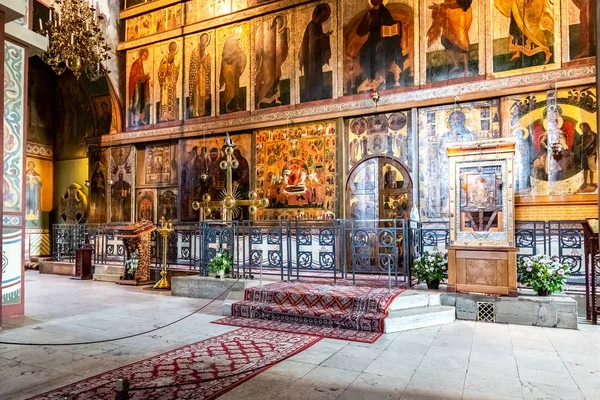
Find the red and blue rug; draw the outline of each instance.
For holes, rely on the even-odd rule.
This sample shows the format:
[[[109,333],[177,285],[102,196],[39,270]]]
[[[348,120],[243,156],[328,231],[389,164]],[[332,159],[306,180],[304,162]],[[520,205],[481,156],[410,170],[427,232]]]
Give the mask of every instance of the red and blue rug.
[[[127,377],[130,382],[130,395],[135,399],[158,400],[181,399],[210,400],[218,397],[281,361],[298,353],[318,342],[322,338],[315,336],[244,328],[211,338],[92,377],[36,397],[38,400],[63,399],[72,394],[76,399],[95,400],[115,399],[116,378]]]
[[[215,321],[212,323],[311,335],[352,341],[374,343],[384,333],[384,320],[388,315],[388,308],[392,301],[405,289],[395,289],[391,291],[385,288],[367,287],[334,286],[322,284],[296,283],[275,283],[260,287],[246,288],[243,301],[232,304],[232,316]]]

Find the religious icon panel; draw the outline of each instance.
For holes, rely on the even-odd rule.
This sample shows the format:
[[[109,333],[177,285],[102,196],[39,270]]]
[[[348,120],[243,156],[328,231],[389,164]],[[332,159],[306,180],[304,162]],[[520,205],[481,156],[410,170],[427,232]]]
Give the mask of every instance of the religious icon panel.
[[[132,18],[125,21],[126,37],[127,41],[143,38],[156,34],[179,28],[183,25],[183,4],[177,4],[172,6],[161,9]]]
[[[303,124],[256,131],[257,152],[256,185],[258,195],[270,200],[267,210],[258,210],[258,219],[320,219],[329,217],[336,212],[337,204],[335,178],[336,174],[336,133],[334,120],[314,123]]]
[[[487,63],[488,72],[493,73],[497,76],[554,68],[558,68],[561,61],[560,6],[560,1],[538,0],[492,0],[488,2]]]
[[[484,73],[485,69],[485,2],[480,0],[449,0],[442,2],[428,0],[421,2],[421,23],[423,47],[424,51],[420,54],[422,74],[427,82],[432,82],[476,76]]]
[[[344,96],[377,89],[379,90],[414,85],[418,74],[418,57],[415,49],[418,49],[418,12],[419,2],[414,0],[368,0],[364,1],[343,2],[343,89]]]
[[[95,128],[96,135],[101,135],[113,133],[117,132],[116,118],[113,118],[112,114],[113,112],[111,98],[109,95],[98,96],[92,97],[92,100],[95,112],[96,122],[96,130]]]
[[[128,127],[137,127],[147,125],[153,123],[152,114],[153,95],[151,89],[154,84],[159,85],[154,79],[154,66],[153,61],[154,49],[151,45],[134,50],[128,51],[126,56],[127,86],[126,98],[127,124]]]
[[[567,61],[590,57],[593,57],[596,53],[596,0],[562,0],[561,19],[563,38],[563,60]]]
[[[348,141],[347,146],[348,151],[347,166],[349,170],[359,164],[362,160],[372,156],[385,156],[392,157],[401,162],[410,170],[412,166],[412,155],[410,151],[412,139],[409,135],[410,119],[410,112],[398,111],[397,112],[347,119],[345,121]]]
[[[145,173],[145,184],[159,184],[170,183],[171,179],[171,152],[169,143],[162,145],[152,145],[146,147]]]
[[[181,114],[182,104],[181,99],[183,75],[182,68],[183,40],[179,38],[160,43],[154,46],[154,71],[155,75],[154,86],[154,97],[156,114],[155,119],[157,123],[173,121],[181,119]]]
[[[215,99],[214,95],[215,69],[215,31],[209,31],[185,37],[185,64],[186,68],[184,68],[185,78],[184,92],[186,117],[188,119],[213,115]]]
[[[253,104],[255,109],[263,109],[283,105],[291,105],[292,87],[294,80],[294,49],[291,32],[293,13],[285,12],[259,18],[252,21],[252,49],[253,55],[252,60]]]
[[[111,158],[110,163],[110,178],[112,182],[109,189],[110,197],[110,222],[133,222],[134,197],[135,181],[135,173],[134,169],[135,163],[135,146],[125,146],[110,149]]]
[[[156,222],[156,189],[138,189],[136,196],[136,222],[147,221]]]
[[[88,222],[93,223],[107,223],[107,207],[109,203],[107,200],[108,176],[108,164],[107,155],[110,150],[101,150],[98,149],[90,151],[89,164],[89,173],[90,179],[89,194],[89,203]]]
[[[530,196],[537,201],[543,201],[548,196],[560,196],[561,200],[569,199],[569,195],[588,195],[593,200],[598,187],[596,160],[597,127],[596,116],[597,104],[595,88],[590,86],[549,91],[509,97],[502,99],[502,112],[505,128],[516,141],[515,169],[515,195],[520,196]]]
[[[202,201],[205,194],[209,194],[211,201],[220,202],[225,198],[225,194],[227,178],[227,171],[220,167],[221,162],[226,160],[224,141],[225,137],[221,135],[180,141],[180,152],[182,160],[180,174],[181,211],[180,218],[182,222],[196,222],[199,218],[199,211],[192,208],[193,202]],[[231,135],[231,139],[236,145],[233,152],[233,159],[238,161],[238,167],[232,171],[233,195],[236,199],[247,199],[250,187],[251,135],[247,134]],[[234,219],[248,219],[249,215],[245,208],[236,208],[234,212]],[[212,206],[210,215],[206,216],[207,219],[221,219],[221,213],[220,206]]]
[[[419,148],[420,214],[422,221],[444,221],[449,217],[448,159],[446,151],[449,144],[454,143],[485,139],[499,138],[501,134],[500,127],[499,102],[495,100],[467,103],[419,109],[418,113],[419,123]]]
[[[165,221],[172,222],[176,221],[178,218],[177,206],[178,202],[178,189],[158,189],[158,204],[157,221],[164,219]]]
[[[218,90],[217,103],[217,107],[220,115],[243,111],[248,111],[250,108],[250,64],[249,60],[250,50],[250,23],[241,23],[220,28],[216,31],[217,61],[218,80],[217,85]]]
[[[304,6],[295,8],[294,25],[294,36],[296,40],[296,85],[298,89],[296,95],[296,103],[328,99],[337,97],[338,80],[337,61],[337,43],[338,39],[337,22],[337,1],[322,1]]]

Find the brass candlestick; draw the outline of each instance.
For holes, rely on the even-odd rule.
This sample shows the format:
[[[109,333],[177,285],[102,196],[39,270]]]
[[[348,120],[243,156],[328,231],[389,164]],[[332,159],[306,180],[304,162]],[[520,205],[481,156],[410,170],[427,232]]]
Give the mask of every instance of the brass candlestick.
[[[154,289],[161,290],[170,290],[170,284],[167,278],[167,263],[168,241],[168,236],[173,232],[172,223],[165,223],[164,217],[162,218],[160,227],[156,229],[162,237],[163,241],[163,255],[161,275],[161,279],[155,284]]]

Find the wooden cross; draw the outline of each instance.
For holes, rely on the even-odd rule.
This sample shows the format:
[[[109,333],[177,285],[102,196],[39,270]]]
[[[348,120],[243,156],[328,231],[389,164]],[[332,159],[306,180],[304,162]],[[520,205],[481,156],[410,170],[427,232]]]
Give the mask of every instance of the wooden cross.
[[[225,197],[220,201],[213,201],[208,193],[204,194],[201,201],[193,201],[192,208],[200,211],[199,221],[204,221],[212,212],[211,208],[221,208],[222,214],[228,222],[233,220],[233,214],[236,207],[243,206],[249,206],[250,213],[254,214],[258,209],[269,205],[268,199],[258,197],[257,193],[254,191],[249,192],[249,200],[241,200],[236,198],[233,188],[233,170],[239,168],[239,162],[233,158],[234,147],[236,146],[227,133],[225,140],[225,151],[226,159],[221,161],[220,168],[226,171],[226,178]]]

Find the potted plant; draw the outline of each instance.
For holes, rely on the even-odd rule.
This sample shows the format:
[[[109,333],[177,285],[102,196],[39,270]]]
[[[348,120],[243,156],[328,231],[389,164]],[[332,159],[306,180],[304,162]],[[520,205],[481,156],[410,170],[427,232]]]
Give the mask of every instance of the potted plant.
[[[440,251],[431,252],[425,251],[421,256],[416,258],[413,263],[412,274],[417,278],[419,282],[426,282],[429,289],[438,289],[440,281],[446,277],[448,261],[447,254]]]
[[[535,255],[530,257],[525,257],[519,258],[518,263],[519,282],[526,285],[538,293],[539,296],[547,296],[556,292],[561,292],[570,273],[568,265],[560,262],[558,257],[550,257],[546,255]]]
[[[208,265],[209,271],[215,273],[217,277],[222,278],[226,277],[224,276],[231,271],[232,261],[232,257],[231,253],[227,250],[220,250],[213,258]]]
[[[130,257],[125,263],[125,275],[124,279],[127,280],[134,280],[136,275],[136,270],[138,266],[139,260],[139,256],[137,248],[136,250],[135,250],[131,253]]]

